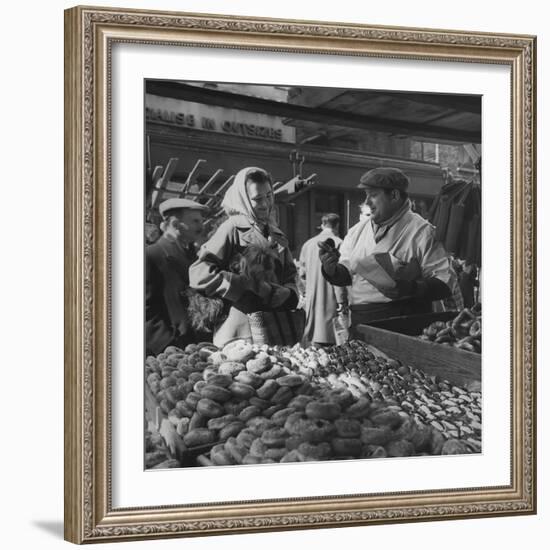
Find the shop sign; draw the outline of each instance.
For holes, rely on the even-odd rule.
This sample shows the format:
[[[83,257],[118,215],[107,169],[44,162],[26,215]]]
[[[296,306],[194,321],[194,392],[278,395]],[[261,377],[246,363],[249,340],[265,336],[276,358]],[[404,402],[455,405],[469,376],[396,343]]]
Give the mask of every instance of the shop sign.
[[[252,138],[295,143],[295,129],[284,125],[281,118],[263,114],[225,108],[147,95],[146,100],[146,121],[157,122],[182,127]]]

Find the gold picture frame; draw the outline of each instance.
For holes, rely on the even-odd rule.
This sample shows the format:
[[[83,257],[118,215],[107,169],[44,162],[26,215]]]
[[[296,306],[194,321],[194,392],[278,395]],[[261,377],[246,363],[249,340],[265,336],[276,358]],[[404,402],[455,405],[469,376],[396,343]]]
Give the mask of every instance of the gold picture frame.
[[[530,514],[536,513],[535,355],[536,345],[536,189],[535,158],[536,38],[532,36],[373,26],[350,24],[103,8],[77,7],[65,11],[65,490],[65,539],[77,543],[99,542],[375,524],[383,523]],[[512,261],[512,339],[511,484],[506,486],[413,492],[222,503],[197,506],[161,506],[131,509],[113,509],[111,499],[110,412],[111,408],[110,317],[110,125],[111,47],[118,42],[243,49],[262,51],[293,52],[497,64],[509,66],[512,76],[511,103]]]

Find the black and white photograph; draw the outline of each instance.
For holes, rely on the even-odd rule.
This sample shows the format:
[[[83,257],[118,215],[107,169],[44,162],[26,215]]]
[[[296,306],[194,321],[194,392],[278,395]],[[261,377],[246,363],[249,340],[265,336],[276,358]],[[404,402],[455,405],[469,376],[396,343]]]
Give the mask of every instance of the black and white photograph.
[[[482,452],[482,241],[481,196],[482,174],[481,96],[368,89],[146,79],[144,83],[145,168],[144,224],[145,318],[145,469],[250,465],[316,461],[473,454]]]

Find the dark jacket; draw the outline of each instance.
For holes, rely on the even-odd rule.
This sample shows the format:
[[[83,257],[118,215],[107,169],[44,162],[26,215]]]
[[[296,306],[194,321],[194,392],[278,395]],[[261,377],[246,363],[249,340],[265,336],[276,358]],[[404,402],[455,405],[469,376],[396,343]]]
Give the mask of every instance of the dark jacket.
[[[169,345],[182,341],[181,336],[191,332],[188,327],[183,292],[189,287],[189,267],[197,257],[193,249],[186,250],[175,240],[162,236],[157,242],[146,247],[145,256],[146,273],[145,278],[145,311],[146,345],[147,353],[159,354]],[[178,332],[178,327],[183,327],[182,333]]]

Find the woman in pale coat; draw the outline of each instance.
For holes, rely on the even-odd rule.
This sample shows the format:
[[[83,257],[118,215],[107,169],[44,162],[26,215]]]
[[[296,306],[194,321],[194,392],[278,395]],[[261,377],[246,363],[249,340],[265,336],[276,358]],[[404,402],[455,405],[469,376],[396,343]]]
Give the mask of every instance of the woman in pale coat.
[[[220,347],[232,339],[239,338],[252,339],[248,314],[258,311],[291,310],[297,306],[298,296],[295,284],[296,269],[288,245],[287,239],[275,222],[273,187],[270,175],[261,168],[249,167],[240,171],[225,195],[222,205],[229,217],[200,249],[197,261],[189,268],[190,286],[208,297],[221,298],[229,305],[227,318],[214,330],[213,343]],[[246,250],[252,246],[268,250],[273,260],[269,279],[276,282],[257,281],[235,271],[235,266]]]

